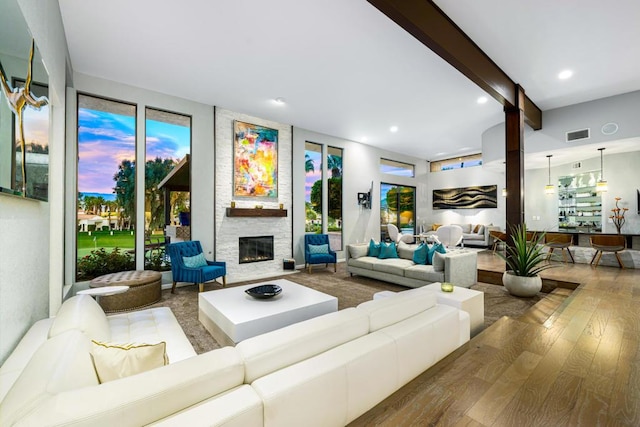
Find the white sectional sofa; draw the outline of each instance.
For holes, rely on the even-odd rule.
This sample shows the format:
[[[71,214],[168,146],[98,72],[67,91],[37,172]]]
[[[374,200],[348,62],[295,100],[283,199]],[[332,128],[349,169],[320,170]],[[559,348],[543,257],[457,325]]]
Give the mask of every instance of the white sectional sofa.
[[[477,282],[477,252],[467,251],[463,249],[456,249],[443,254],[434,255],[433,265],[414,264],[412,255],[417,245],[408,245],[402,242],[398,246],[398,258],[381,259],[374,257],[368,256],[368,244],[360,243],[347,245],[347,270],[351,275],[355,274],[414,288],[437,282],[448,282],[453,283],[457,286],[469,288]]]
[[[160,331],[165,326],[170,329],[175,318],[156,322],[157,336],[149,329],[142,335],[134,334],[124,339],[166,339],[170,365],[99,385],[90,352],[90,335],[111,333],[111,340],[117,336],[113,329],[115,316],[110,316],[107,330],[94,301],[87,296],[75,297],[64,303],[61,312],[68,311],[73,315],[39,322],[32,328],[0,370],[0,376],[12,383],[0,404],[0,425],[55,426],[61,425],[176,426],[342,426],[355,419],[422,372],[469,340],[470,327],[469,314],[452,307],[436,304],[436,294],[426,289],[413,289],[395,297],[365,302],[357,307],[341,310],[243,341],[235,347],[226,347],[199,355],[189,355],[194,349],[183,348],[186,337]],[[155,308],[123,316],[155,318]],[[76,328],[71,325],[80,319],[87,327]]]

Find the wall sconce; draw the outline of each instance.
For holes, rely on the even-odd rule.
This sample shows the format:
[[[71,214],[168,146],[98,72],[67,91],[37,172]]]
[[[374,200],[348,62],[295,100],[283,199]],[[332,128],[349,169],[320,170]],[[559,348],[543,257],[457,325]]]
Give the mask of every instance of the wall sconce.
[[[596,186],[596,192],[607,192],[608,190],[608,186],[607,181],[604,180],[603,165],[603,152],[606,148],[599,148],[601,161],[601,168],[600,173],[601,171],[600,179],[597,181]]]
[[[550,175],[550,160],[552,156],[553,155],[547,155],[548,161],[548,183],[545,187],[545,194],[549,195],[554,194],[555,190],[555,186],[551,184]]]
[[[363,207],[367,209],[371,209],[371,203],[370,192],[366,193],[358,193],[357,195],[358,201],[358,205]]]

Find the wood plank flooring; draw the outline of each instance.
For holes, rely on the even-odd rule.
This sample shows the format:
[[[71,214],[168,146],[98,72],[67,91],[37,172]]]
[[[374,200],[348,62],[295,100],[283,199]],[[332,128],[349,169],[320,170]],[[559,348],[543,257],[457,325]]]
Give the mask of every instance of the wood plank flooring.
[[[518,319],[503,317],[463,346],[353,422],[351,426],[556,426],[640,426],[640,270],[609,267],[557,263],[558,267],[542,272],[548,288],[553,288],[553,283],[568,286],[549,290],[549,295]],[[489,251],[479,253],[478,268],[498,274],[504,270],[504,263]],[[570,289],[572,283],[579,284],[575,290]]]

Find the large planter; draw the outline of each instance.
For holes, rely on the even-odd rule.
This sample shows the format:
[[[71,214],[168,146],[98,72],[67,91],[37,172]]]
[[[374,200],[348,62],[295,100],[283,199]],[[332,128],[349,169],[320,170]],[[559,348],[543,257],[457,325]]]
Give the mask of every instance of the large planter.
[[[542,290],[542,278],[538,275],[532,277],[518,276],[514,275],[512,271],[505,271],[502,278],[503,284],[510,294],[521,297],[532,297]]]

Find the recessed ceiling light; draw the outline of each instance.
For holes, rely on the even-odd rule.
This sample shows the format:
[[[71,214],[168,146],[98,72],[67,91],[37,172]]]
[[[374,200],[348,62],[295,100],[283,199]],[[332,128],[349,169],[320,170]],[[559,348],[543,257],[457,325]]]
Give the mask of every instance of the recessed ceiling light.
[[[367,137],[364,136],[360,138],[360,142],[364,143],[365,142],[367,141]]]
[[[572,77],[573,73],[573,71],[569,70],[564,70],[558,74],[558,78],[562,80],[568,79],[568,78]]]
[[[391,126],[390,128],[390,132],[394,133],[398,131],[399,130],[398,126]]]
[[[274,99],[275,103],[281,105],[285,104],[285,98],[279,97],[278,97]]]
[[[487,97],[483,96],[482,96],[478,98],[477,101],[478,104],[483,104],[487,103],[488,99]]]

